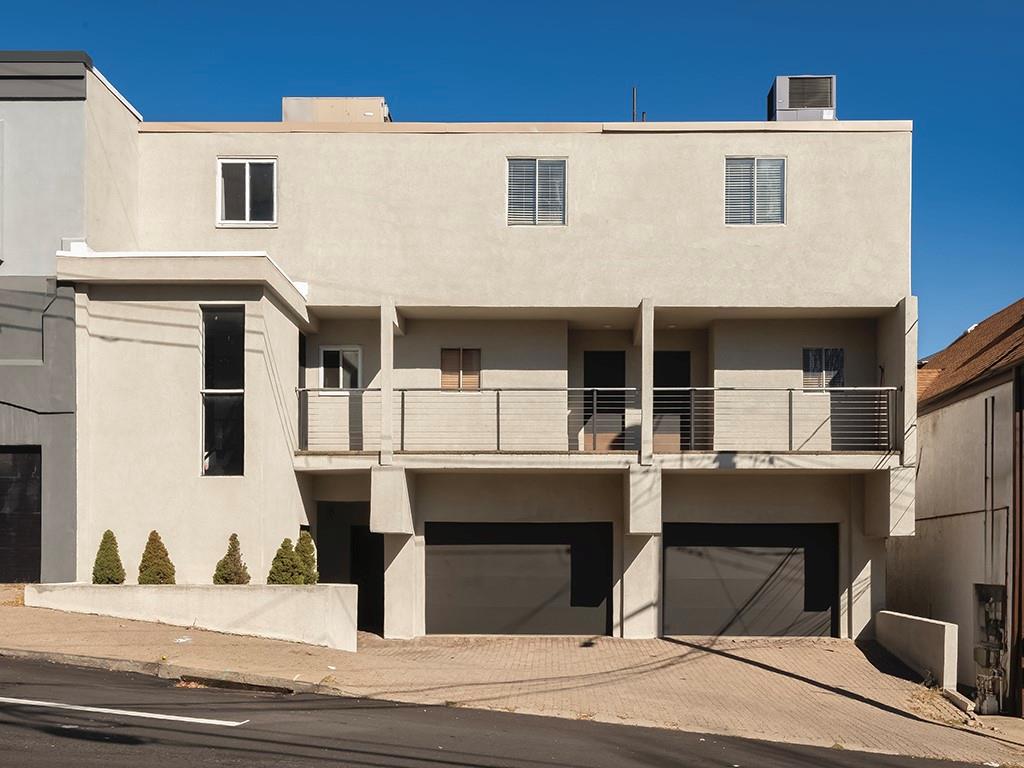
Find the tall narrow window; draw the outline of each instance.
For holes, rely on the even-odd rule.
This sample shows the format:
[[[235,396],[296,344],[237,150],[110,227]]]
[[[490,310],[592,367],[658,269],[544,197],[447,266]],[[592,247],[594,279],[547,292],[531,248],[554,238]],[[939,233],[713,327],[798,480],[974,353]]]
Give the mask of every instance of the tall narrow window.
[[[509,158],[508,166],[507,224],[512,225],[564,225],[566,221],[566,160],[559,159]]]
[[[725,224],[785,224],[786,161],[780,158],[730,157],[726,159],[725,182]]]
[[[276,222],[276,161],[272,159],[220,159],[218,183],[219,193],[218,223],[226,225],[270,225]]]
[[[206,307],[202,309],[204,353],[204,379],[202,393],[204,442],[203,475],[242,475],[244,471],[244,307]]]
[[[845,386],[845,371],[844,348],[803,348],[803,385],[804,389],[839,387]]]
[[[357,389],[361,387],[361,348],[356,346],[321,346],[320,350],[321,388],[326,389]]]
[[[478,390],[481,386],[481,354],[480,349],[463,348],[443,348],[441,352],[441,388],[448,390]]]

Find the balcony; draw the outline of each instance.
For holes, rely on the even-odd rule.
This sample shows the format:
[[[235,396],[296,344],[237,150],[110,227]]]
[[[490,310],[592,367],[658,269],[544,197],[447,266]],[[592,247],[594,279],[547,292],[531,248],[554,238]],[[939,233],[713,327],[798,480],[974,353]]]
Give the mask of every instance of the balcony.
[[[395,389],[390,397],[394,451],[401,453],[569,454],[584,453],[638,453],[641,449],[642,412],[640,391],[635,388],[601,389],[569,388],[496,388],[473,390],[414,389]],[[833,388],[827,389],[695,387],[653,390],[653,451],[658,454],[703,452],[876,453],[896,450],[896,388]],[[300,450],[322,453],[372,453],[381,450],[382,394],[379,389],[298,389]]]

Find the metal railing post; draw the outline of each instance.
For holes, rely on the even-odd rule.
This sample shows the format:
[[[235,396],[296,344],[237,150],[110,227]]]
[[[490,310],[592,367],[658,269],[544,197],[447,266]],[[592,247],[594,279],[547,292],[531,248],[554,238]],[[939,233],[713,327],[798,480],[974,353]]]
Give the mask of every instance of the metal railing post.
[[[592,392],[592,415],[591,419],[592,423],[591,429],[592,443],[591,451],[596,451],[597,441],[597,391],[595,388]]]
[[[788,391],[788,427],[789,431],[788,440],[789,450],[794,451],[794,412],[793,405],[794,391],[791,387]]]
[[[308,426],[308,391],[301,389],[298,392],[299,422],[299,430],[298,441],[300,450],[308,450],[309,427]]]
[[[499,389],[495,391],[496,399],[496,451],[501,453],[501,390]]]
[[[406,392],[404,389],[400,391],[400,450],[405,451],[405,430],[406,400]]]

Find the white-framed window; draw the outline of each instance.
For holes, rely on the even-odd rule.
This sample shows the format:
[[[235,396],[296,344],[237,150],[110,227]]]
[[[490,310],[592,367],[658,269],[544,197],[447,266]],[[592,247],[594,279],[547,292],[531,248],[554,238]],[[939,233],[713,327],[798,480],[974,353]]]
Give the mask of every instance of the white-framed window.
[[[248,158],[219,157],[217,165],[217,225],[229,227],[264,227],[277,225],[276,187],[277,183],[277,159],[272,157]]]
[[[531,158],[513,157],[508,159],[507,188],[507,222],[508,226],[537,225],[566,225],[566,158]]]
[[[845,386],[845,353],[843,348],[804,347],[803,352],[803,389],[821,389]]]
[[[777,157],[727,157],[725,167],[725,223],[731,225],[784,224],[786,220],[786,159]]]
[[[320,388],[326,390],[337,390],[362,389],[362,347],[351,345],[325,345],[319,347]]]

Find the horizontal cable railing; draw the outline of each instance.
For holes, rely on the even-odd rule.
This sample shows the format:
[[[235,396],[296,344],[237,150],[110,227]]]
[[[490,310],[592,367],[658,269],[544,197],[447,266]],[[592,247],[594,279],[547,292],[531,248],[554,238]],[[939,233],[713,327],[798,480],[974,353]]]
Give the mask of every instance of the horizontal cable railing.
[[[654,392],[653,435],[655,453],[676,453],[684,451],[783,451],[804,452],[887,451],[895,449],[896,388],[721,388],[656,388]]]
[[[546,452],[609,452],[638,451],[640,442],[640,403],[638,390],[629,388],[565,389],[492,388],[471,390],[395,389],[393,420],[396,435],[395,450],[410,452],[481,452],[485,453]]]
[[[296,391],[299,399],[299,447],[303,450],[326,452],[374,452],[380,450],[381,409],[382,399],[381,391],[376,389],[300,388]]]

